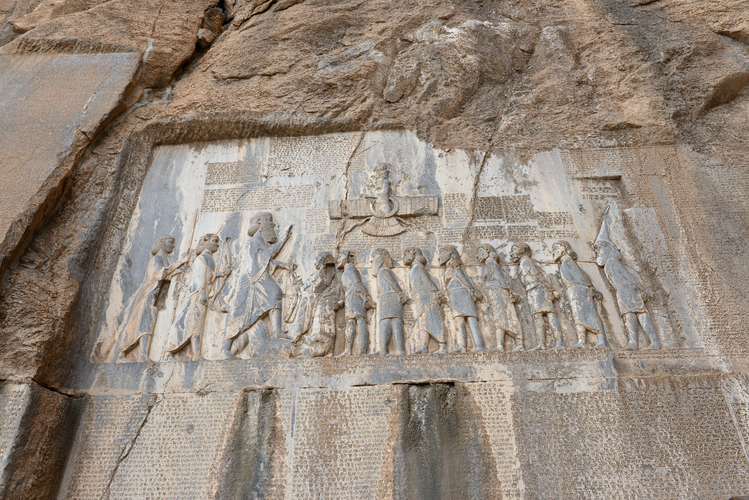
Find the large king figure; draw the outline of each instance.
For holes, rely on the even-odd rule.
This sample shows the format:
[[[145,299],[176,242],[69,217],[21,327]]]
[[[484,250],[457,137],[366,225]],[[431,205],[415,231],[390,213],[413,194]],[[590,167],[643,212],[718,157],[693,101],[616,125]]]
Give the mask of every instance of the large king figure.
[[[219,359],[233,358],[248,345],[247,332],[260,321],[268,317],[273,337],[284,339],[288,338],[283,330],[281,304],[284,294],[278,284],[270,275],[275,266],[292,271],[295,266],[274,259],[286,242],[293,226],[289,226],[283,237],[279,239],[276,232],[276,225],[270,212],[262,212],[253,216],[251,226],[248,231],[250,242],[245,251],[242,268],[239,274],[234,294],[233,307],[229,312]]]

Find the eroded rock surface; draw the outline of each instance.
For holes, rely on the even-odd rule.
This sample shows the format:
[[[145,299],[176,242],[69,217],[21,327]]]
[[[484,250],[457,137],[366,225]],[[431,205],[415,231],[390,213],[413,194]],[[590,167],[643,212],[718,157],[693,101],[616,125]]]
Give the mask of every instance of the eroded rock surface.
[[[0,234],[0,363],[2,428],[0,498],[168,498],[167,490],[189,497],[452,498],[456,489],[478,498],[611,497],[621,492],[642,497],[724,498],[748,493],[749,427],[747,264],[749,165],[749,9],[744,1],[637,0],[420,2],[279,0],[170,1],[0,0]],[[216,250],[217,265],[233,274],[208,280],[226,301],[209,310],[201,352],[210,360],[162,362],[173,310],[181,303],[176,278],[164,286],[149,351],[154,363],[117,363],[119,316],[140,286],[155,238],[175,235],[174,263],[208,233],[243,249],[251,215],[268,210],[293,236],[278,262],[296,264],[301,311],[320,311],[312,289],[317,253],[353,251],[376,306],[382,301],[369,251],[384,246],[393,256],[393,275],[410,295],[403,251],[412,244],[424,249],[429,271],[445,289],[440,249],[453,244],[478,292],[484,289],[478,244],[492,244],[518,295],[517,312],[523,335],[519,352],[436,354],[438,338],[427,336],[429,354],[418,354],[412,304],[403,305],[407,356],[287,359],[281,337],[263,358],[239,341],[230,347],[243,360],[220,360],[223,305],[231,311],[241,256],[228,264]],[[607,347],[526,352],[539,337],[527,290],[509,256],[514,242],[529,242],[534,266],[550,278],[562,344],[571,348],[581,319],[552,255],[552,244],[566,240],[600,297],[595,304],[604,321]],[[606,213],[613,217],[612,243],[640,281],[661,350],[628,350],[627,320],[615,278],[599,263],[595,243]],[[383,188],[372,185],[376,167],[391,164],[393,201],[369,208]],[[497,346],[486,303],[469,293],[489,350]],[[449,347],[458,346],[455,307],[441,304]],[[330,321],[337,338],[325,351],[337,356],[345,347],[346,318]],[[272,268],[289,308],[293,280],[289,270]],[[367,319],[371,347],[381,340],[377,308]],[[299,320],[301,339],[314,347],[314,328]],[[463,314],[472,351],[469,315]]]

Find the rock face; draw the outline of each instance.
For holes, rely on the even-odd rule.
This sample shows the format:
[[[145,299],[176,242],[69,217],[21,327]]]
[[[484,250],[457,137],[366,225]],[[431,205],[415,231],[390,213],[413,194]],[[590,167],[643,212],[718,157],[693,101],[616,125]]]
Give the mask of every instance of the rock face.
[[[0,2],[0,235],[0,498],[725,498],[749,494],[749,304],[749,221],[749,12],[744,1],[623,0],[422,2],[275,0],[198,1],[32,1]]]

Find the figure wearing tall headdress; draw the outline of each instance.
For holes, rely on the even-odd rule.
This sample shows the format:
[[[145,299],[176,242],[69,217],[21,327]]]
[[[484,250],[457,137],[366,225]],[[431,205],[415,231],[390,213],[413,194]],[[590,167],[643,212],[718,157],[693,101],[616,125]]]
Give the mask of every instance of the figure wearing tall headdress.
[[[439,354],[446,353],[445,327],[441,305],[446,303],[446,298],[442,292],[437,281],[426,268],[427,260],[420,248],[411,247],[404,250],[403,264],[411,267],[409,275],[409,284],[413,300],[414,314],[419,337],[419,347],[414,353],[419,354],[427,354],[430,337],[438,343],[438,350],[434,353]]]
[[[603,268],[605,276],[615,291],[618,307],[627,331],[628,341],[627,349],[639,349],[639,330],[642,329],[649,339],[650,343],[642,349],[659,349],[659,343],[654,324],[645,304],[654,294],[645,287],[638,273],[633,269],[621,262],[622,255],[610,237],[607,219],[610,215],[606,212],[598,235],[594,244],[597,265]]]

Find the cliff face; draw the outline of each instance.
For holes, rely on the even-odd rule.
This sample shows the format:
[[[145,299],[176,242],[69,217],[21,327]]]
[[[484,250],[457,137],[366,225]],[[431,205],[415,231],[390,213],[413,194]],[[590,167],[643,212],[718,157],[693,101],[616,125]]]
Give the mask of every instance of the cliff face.
[[[7,498],[169,498],[173,490],[186,497],[487,498],[615,497],[720,498],[749,493],[749,385],[747,381],[749,264],[749,6],[742,0],[401,1],[195,0],[0,0],[0,273],[0,415],[0,496]],[[255,345],[232,347],[241,360],[219,361],[224,314],[233,315],[251,214],[272,211],[279,226],[295,226],[281,259],[295,258],[304,296],[314,296],[315,255],[353,250],[377,306],[382,310],[370,250],[385,246],[394,256],[394,274],[411,296],[403,250],[419,245],[444,289],[440,248],[455,244],[471,279],[483,290],[478,245],[492,243],[519,296],[520,352],[435,355],[436,340],[430,340],[428,355],[412,357],[418,345],[406,344],[407,357],[288,360],[289,352],[259,355]],[[202,352],[208,360],[161,361],[184,298],[176,277],[154,301],[154,321],[150,363],[118,363],[124,318],[141,289],[155,238],[170,234],[177,240],[172,262],[194,250],[202,233],[216,233],[237,256],[219,294],[227,303],[208,312]],[[510,252],[513,242],[526,241],[560,297],[556,303],[564,345],[576,343],[577,311],[551,251],[559,240],[569,240],[602,297],[596,304],[605,324],[607,348],[532,352],[536,316]],[[625,310],[592,245],[606,217],[623,259],[652,294],[645,309],[654,323],[661,349],[629,351]],[[373,217],[403,226],[403,234],[371,236],[362,222],[377,191],[375,170],[383,162],[390,164],[395,213]],[[344,351],[347,303],[333,320],[333,355]],[[418,317],[404,308],[407,342],[416,342]],[[498,346],[485,309],[478,314],[489,349]],[[450,348],[459,325],[447,309],[442,309]],[[273,270],[288,300],[293,277],[285,270]],[[382,328],[371,315],[369,333],[373,351]]]

